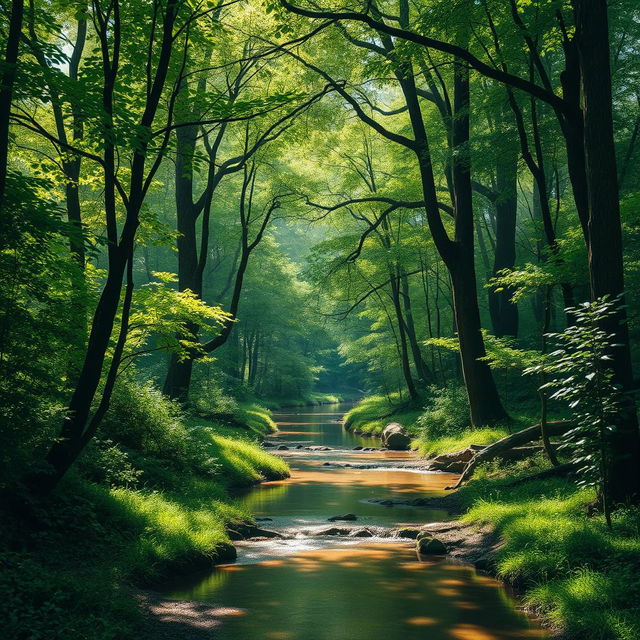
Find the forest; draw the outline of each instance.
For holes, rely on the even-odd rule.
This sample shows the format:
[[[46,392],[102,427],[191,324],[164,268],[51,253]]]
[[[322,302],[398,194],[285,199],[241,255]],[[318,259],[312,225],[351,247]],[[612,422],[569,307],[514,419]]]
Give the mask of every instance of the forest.
[[[640,3],[629,0],[0,0],[0,636],[9,640],[288,640],[507,640],[522,638],[639,640],[640,628]]]

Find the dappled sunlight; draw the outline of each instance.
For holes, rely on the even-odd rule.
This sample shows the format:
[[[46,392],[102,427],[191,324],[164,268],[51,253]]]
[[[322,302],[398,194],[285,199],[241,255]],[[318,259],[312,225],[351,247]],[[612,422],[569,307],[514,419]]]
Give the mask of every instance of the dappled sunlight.
[[[431,626],[437,624],[437,620],[436,619],[423,616],[415,616],[404,621],[411,626],[418,626],[422,627],[427,626]]]

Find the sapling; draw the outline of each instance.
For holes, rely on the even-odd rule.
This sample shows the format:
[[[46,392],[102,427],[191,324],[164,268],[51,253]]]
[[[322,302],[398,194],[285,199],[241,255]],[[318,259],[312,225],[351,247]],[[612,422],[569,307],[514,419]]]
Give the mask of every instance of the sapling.
[[[591,302],[586,302],[565,310],[576,322],[559,333],[549,333],[545,335],[557,348],[546,356],[543,362],[526,369],[524,373],[544,375],[547,381],[540,388],[541,392],[551,391],[550,399],[565,401],[571,411],[575,426],[565,434],[561,447],[570,453],[571,461],[575,465],[579,486],[597,486],[607,524],[611,526],[611,506],[608,472],[611,460],[611,439],[624,408],[622,391],[614,381],[611,366],[613,350],[619,347],[615,342],[615,335],[602,330],[604,320],[617,314],[619,303],[617,299],[604,297]]]

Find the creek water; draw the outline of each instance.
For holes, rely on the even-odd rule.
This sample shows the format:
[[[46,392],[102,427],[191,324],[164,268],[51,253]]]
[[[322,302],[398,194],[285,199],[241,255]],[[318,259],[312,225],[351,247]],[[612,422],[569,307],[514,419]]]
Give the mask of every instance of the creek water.
[[[410,498],[442,495],[455,476],[401,468],[415,457],[412,453],[354,451],[354,447],[380,447],[379,441],[348,433],[338,421],[346,409],[342,406],[330,405],[274,415],[281,432],[269,439],[290,448],[277,451],[291,464],[291,479],[261,484],[238,498],[260,520],[259,525],[285,534],[286,538],[238,542],[238,559],[234,564],[219,566],[208,575],[184,579],[165,594],[170,598],[202,601],[225,606],[226,613],[212,636],[221,640],[496,640],[547,638],[546,634],[516,609],[516,605],[499,582],[476,573],[473,568],[447,559],[418,559],[413,542],[401,539],[318,536],[317,532],[330,526],[329,517],[347,513],[357,514],[357,525],[394,527],[452,519],[447,511],[404,506],[385,506],[368,501],[378,498]],[[326,447],[330,450],[311,450],[297,447]]]

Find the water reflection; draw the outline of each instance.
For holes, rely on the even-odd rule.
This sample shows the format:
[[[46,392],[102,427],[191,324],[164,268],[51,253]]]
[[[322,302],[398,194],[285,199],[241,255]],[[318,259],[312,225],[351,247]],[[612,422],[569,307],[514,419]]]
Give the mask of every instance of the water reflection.
[[[528,620],[505,601],[501,585],[487,578],[476,576],[470,568],[445,561],[419,562],[409,544],[360,544],[356,546],[318,549],[299,553],[294,557],[265,560],[254,564],[223,567],[195,588],[174,592],[171,597],[229,603],[246,611],[246,615],[228,620],[218,633],[222,640],[254,640],[280,637],[295,640],[375,640],[379,639],[482,640],[540,639],[546,637],[542,631],[532,628]],[[218,574],[227,574],[228,580],[220,580]]]

